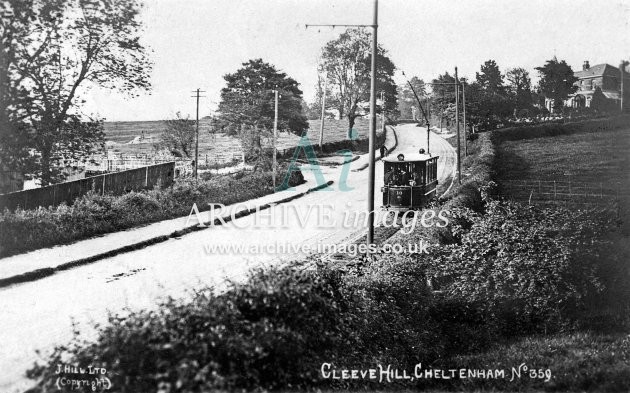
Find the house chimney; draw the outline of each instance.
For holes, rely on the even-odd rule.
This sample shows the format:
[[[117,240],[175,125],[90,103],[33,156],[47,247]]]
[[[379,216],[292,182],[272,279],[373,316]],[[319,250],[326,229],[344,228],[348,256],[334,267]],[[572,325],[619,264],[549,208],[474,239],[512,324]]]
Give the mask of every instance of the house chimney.
[[[583,66],[583,70],[586,70],[590,68],[589,62],[587,59],[585,62],[584,60]]]

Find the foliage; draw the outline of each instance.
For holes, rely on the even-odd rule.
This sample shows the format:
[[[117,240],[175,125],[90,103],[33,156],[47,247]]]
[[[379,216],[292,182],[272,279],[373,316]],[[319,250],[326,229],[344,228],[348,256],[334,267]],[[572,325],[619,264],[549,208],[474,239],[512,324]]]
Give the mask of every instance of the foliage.
[[[102,234],[113,232],[167,219],[185,216],[189,214],[192,204],[196,203],[200,210],[206,209],[209,203],[222,203],[227,205],[259,197],[272,192],[271,172],[258,172],[245,175],[238,179],[228,176],[219,176],[206,179],[196,184],[191,180],[178,181],[172,188],[133,192],[120,196],[89,194],[77,199],[71,206],[63,205],[55,207],[0,213],[0,256],[5,256],[49,246],[67,243]],[[302,173],[293,171],[288,184],[295,185],[303,183]],[[279,172],[281,177],[287,168],[281,168]]]
[[[351,28],[342,33],[338,38],[327,43],[322,50],[322,59],[319,67],[328,79],[328,84],[331,88],[333,101],[337,103],[340,117],[348,117],[348,140],[350,138],[355,119],[362,115],[361,111],[362,105],[368,103],[370,98],[371,54],[371,36],[364,28]],[[376,92],[384,92],[385,96],[384,111],[389,112],[395,111],[397,105],[396,86],[393,80],[395,66],[385,50],[379,46],[377,51],[376,84]]]
[[[2,3],[2,20],[0,33],[2,37],[2,58],[0,76],[3,80],[2,108],[5,125],[0,152],[2,161],[18,170],[25,171],[39,177],[44,185],[62,178],[64,161],[87,156],[103,141],[102,127],[92,118],[86,123],[80,109],[86,89],[91,85],[128,92],[149,89],[148,73],[152,70],[146,51],[138,39],[141,26],[139,19],[140,3],[136,0],[128,0],[116,2],[84,0],[50,0],[10,0]],[[26,152],[36,151],[29,160]]]
[[[476,81],[481,87],[484,91],[491,93],[500,94],[505,91],[505,87],[503,81],[504,76],[502,75],[498,66],[494,60],[488,60],[481,65],[480,72],[476,73]]]
[[[561,322],[577,319],[586,309],[586,301],[598,298],[607,287],[601,272],[600,253],[608,243],[601,239],[602,231],[613,227],[611,218],[593,213],[553,208],[540,209],[515,203],[491,201],[486,206],[486,212],[482,217],[476,214],[466,215],[472,225],[469,231],[459,231],[461,238],[457,243],[446,246],[430,269],[438,276],[450,279],[446,289],[451,297],[481,303],[492,318],[503,324],[500,329],[519,333],[531,329],[551,329]]]
[[[398,111],[402,119],[413,119],[412,107],[417,109],[416,119],[422,119],[422,115],[416,98],[413,92],[407,83],[397,86],[398,96]],[[415,76],[413,76],[409,81],[418,96],[421,100],[426,97],[427,93],[425,84],[423,80]],[[426,105],[423,101],[423,109],[427,111]]]
[[[81,367],[90,364],[105,367],[112,382],[112,391],[211,391],[215,390],[301,388],[323,384],[319,372],[322,362],[330,362],[336,365],[381,362],[411,366],[433,347],[429,334],[420,327],[426,325],[428,291],[422,281],[409,279],[408,271],[399,269],[393,277],[367,277],[345,282],[338,271],[325,268],[303,270],[298,267],[285,267],[253,272],[244,284],[233,283],[221,295],[215,295],[211,289],[198,291],[193,300],[183,303],[170,299],[154,312],[132,312],[127,316],[112,316],[107,325],[99,329],[99,339],[93,343],[83,343],[57,348],[48,364],[34,367],[27,375],[39,381],[33,392],[45,391],[54,385],[56,364],[59,359],[69,357],[68,361]]]
[[[451,84],[455,83],[455,78],[446,71],[443,75],[439,75],[437,78],[432,80],[433,85],[432,88],[432,112],[440,118],[439,122],[441,128],[445,117],[447,126],[454,121],[454,111],[450,111],[449,108],[454,107],[456,102],[455,95],[455,86]]]
[[[164,120],[164,130],[161,135],[158,149],[167,148],[174,156],[181,157],[192,158],[196,132],[195,121],[188,118],[189,117],[183,118],[181,112],[177,112],[175,119]]]
[[[324,93],[324,88],[325,86],[326,100],[326,107],[328,111],[331,108],[339,108],[339,103],[332,94],[331,85],[330,87],[322,76],[323,75],[318,74],[318,78],[316,86],[316,94],[314,100],[312,104],[308,106],[307,114],[308,120],[317,120],[321,119],[322,112],[322,101]],[[325,116],[330,116],[330,113]]]
[[[495,129],[497,125],[513,114],[515,104],[503,82],[504,76],[502,75],[498,66],[494,60],[487,60],[481,67],[479,73],[476,73],[476,81],[467,86],[467,116],[469,117],[471,126],[474,125],[482,131]]]
[[[531,89],[531,79],[528,72],[522,68],[518,67],[508,70],[505,76],[509,83],[508,88],[514,102],[515,109],[519,111],[532,109],[533,101]]]
[[[568,96],[576,91],[578,87],[573,84],[578,80],[574,75],[572,68],[563,60],[559,62],[555,57],[551,60],[547,60],[544,66],[535,68],[539,72],[540,78],[539,85],[539,91],[548,98],[553,100],[553,108],[555,112],[561,111],[563,107],[563,103],[568,97]]]
[[[218,121],[225,124],[240,137],[246,159],[260,163],[264,160],[265,140],[269,140],[272,136],[275,113],[274,90],[278,90],[278,130],[300,135],[308,129],[308,123],[302,105],[302,91],[298,88],[299,84],[285,73],[277,70],[273,65],[266,63],[261,59],[254,59],[242,64],[242,68],[238,69],[235,73],[224,75],[227,85],[222,89]]]

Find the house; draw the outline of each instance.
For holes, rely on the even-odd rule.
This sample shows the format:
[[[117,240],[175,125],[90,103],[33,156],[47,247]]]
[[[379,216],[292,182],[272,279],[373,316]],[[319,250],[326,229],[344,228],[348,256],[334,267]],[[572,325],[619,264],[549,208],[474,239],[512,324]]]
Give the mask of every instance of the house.
[[[565,101],[565,106],[575,108],[580,108],[589,107],[601,110],[620,108],[621,92],[621,73],[620,69],[609,64],[599,64],[591,67],[589,61],[585,61],[582,66],[582,70],[574,73],[578,80],[575,85],[579,89]],[[630,108],[630,74],[627,70],[623,72],[624,108]]]

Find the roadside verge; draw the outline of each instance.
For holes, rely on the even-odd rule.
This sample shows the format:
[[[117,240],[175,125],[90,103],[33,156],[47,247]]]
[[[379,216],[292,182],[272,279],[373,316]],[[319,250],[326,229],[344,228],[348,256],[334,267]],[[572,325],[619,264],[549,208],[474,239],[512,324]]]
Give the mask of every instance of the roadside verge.
[[[0,278],[0,288],[6,287],[15,284],[33,281],[50,276],[58,272],[85,265],[110,257],[140,249],[194,232],[209,228],[196,225],[187,226],[182,229],[170,232],[164,235],[157,235],[144,240],[116,248],[87,257],[73,260],[60,264],[54,267],[45,267],[10,276],[4,278]],[[234,219],[245,217],[257,211],[268,209],[274,205],[279,204],[286,203],[302,197],[310,193],[327,187],[333,184],[333,180],[326,183],[275,201],[261,204],[251,208],[242,210],[234,215]],[[222,219],[217,218],[214,222],[215,226],[220,225],[224,222],[230,222],[233,218],[228,215]]]

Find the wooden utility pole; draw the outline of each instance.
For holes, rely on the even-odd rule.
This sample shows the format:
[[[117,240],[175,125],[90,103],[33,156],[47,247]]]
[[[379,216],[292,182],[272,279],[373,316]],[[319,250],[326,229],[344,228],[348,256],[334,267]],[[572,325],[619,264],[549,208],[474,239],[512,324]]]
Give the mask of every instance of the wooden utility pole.
[[[456,121],[457,143],[457,165],[458,181],[461,185],[461,161],[460,157],[461,147],[461,141],[459,123],[459,84],[457,67],[455,67],[455,80],[456,104],[455,113]]]
[[[382,112],[381,121],[381,131],[384,136],[385,130],[385,92],[383,91],[381,91],[381,100],[382,104],[381,108]]]
[[[324,132],[325,114],[326,96],[327,82],[327,78],[325,75],[324,80],[324,85],[322,99],[321,117],[320,126],[319,142],[320,152],[323,152],[323,136]]]
[[[195,159],[194,172],[195,180],[198,181],[198,177],[199,155],[199,100],[202,96],[199,94],[203,92],[199,88],[192,92],[196,94],[191,97],[196,98],[196,130],[195,153]]]
[[[620,85],[620,110],[623,114],[624,106],[624,73],[625,61],[622,60],[620,66],[620,76],[621,80]]]
[[[277,144],[278,112],[278,102],[279,94],[278,90],[274,90],[275,101],[274,112],[274,118],[273,141],[273,154],[272,173],[273,191],[276,192],[276,185],[277,163]]]
[[[462,91],[463,111],[463,122],[464,146],[465,158],[467,155],[467,133],[466,112],[466,105],[465,90],[466,84],[464,81],[462,84]]]
[[[372,23],[373,32],[371,60],[371,74],[370,97],[370,123],[369,146],[369,163],[368,186],[368,226],[367,245],[374,244],[374,220],[375,216],[374,205],[375,183],[375,155],[376,123],[376,77],[378,41],[377,42],[378,22],[378,0],[374,0],[373,19],[373,25]]]
[[[378,41],[377,42],[378,20],[378,0],[374,0],[373,7],[373,22],[371,25],[343,24],[308,24],[304,27],[319,27],[323,26],[335,28],[336,27],[371,27],[373,31],[371,54],[371,74],[370,97],[370,116],[369,139],[369,150],[368,155],[369,159],[368,184],[368,224],[367,243],[372,245],[374,238],[374,219],[375,215],[374,208],[375,174],[375,157],[376,117],[375,113],[376,105],[376,96],[375,85]]]

